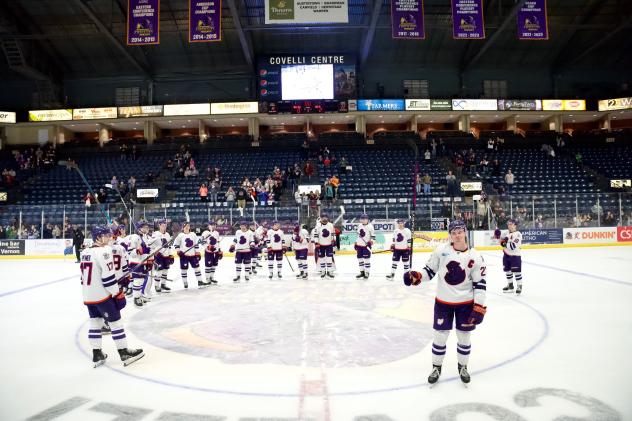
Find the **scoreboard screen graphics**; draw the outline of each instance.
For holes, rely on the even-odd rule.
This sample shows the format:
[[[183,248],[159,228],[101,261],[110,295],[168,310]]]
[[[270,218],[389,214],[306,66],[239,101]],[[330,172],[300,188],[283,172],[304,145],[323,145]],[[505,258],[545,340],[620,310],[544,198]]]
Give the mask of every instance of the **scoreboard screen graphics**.
[[[334,99],[343,100],[356,97],[357,78],[355,57],[348,55],[275,55],[260,57],[258,68],[258,87],[259,99],[263,101],[302,100],[329,100]]]

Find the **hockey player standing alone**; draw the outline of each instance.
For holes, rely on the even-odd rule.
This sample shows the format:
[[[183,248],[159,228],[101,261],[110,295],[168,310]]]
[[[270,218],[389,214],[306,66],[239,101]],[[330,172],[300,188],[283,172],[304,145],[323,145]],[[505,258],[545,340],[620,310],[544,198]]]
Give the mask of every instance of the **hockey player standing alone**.
[[[357,239],[354,247],[357,253],[357,257],[360,273],[356,277],[356,279],[369,279],[370,267],[371,249],[375,236],[373,225],[369,222],[369,218],[367,214],[362,214],[360,217],[360,223],[357,229]]]
[[[267,231],[266,240],[267,255],[269,272],[269,279],[273,279],[274,262],[276,259],[277,267],[277,276],[280,280],[282,277],[283,256],[286,252],[286,247],[284,238],[285,234],[280,228],[280,223],[274,220],[272,229]]]
[[[436,383],[440,377],[442,364],[446,351],[446,342],[456,320],[458,370],[462,383],[467,384],[471,381],[467,368],[471,348],[470,337],[471,331],[482,322],[486,311],[485,303],[486,293],[486,266],[478,251],[469,247],[466,241],[466,224],[461,220],[456,220],[449,223],[450,243],[438,247],[432,254],[425,267],[420,271],[411,271],[404,274],[405,285],[418,285],[423,281],[429,281],[436,276],[438,284],[434,309],[434,336],[432,349],[433,357],[433,368],[427,380],[432,385]]]
[[[88,338],[93,351],[93,362],[95,368],[104,364],[107,357],[102,351],[102,336],[101,329],[105,319],[111,328],[111,333],[122,361],[126,367],[144,356],[143,349],[128,349],[126,337],[121,319],[120,310],[126,306],[125,294],[117,283],[115,263],[113,257],[112,248],[108,245],[111,239],[111,228],[96,226],[92,231],[93,246],[84,250],[81,254],[81,275],[84,303],[87,307],[90,318],[90,324]]]
[[[391,249],[393,253],[391,272],[389,276],[388,274],[386,279],[393,280],[400,259],[403,263],[404,271],[410,271],[411,243],[412,234],[409,228],[405,228],[405,223],[403,219],[397,219],[397,227],[393,234],[393,238],[391,246]]]
[[[182,226],[182,232],[179,233],[174,242],[174,247],[179,257],[180,262],[181,274],[182,280],[185,288],[188,288],[187,276],[189,265],[193,268],[197,282],[198,288],[203,288],[210,285],[203,281],[200,266],[201,257],[197,248],[199,244],[198,236],[193,232],[191,232],[191,227],[189,222],[184,222]]]
[[[495,238],[500,239],[500,244],[503,248],[503,269],[506,275],[507,282],[507,286],[503,288],[503,292],[511,294],[514,290],[513,279],[514,275],[517,285],[515,291],[517,295],[521,295],[522,289],[521,258],[522,234],[517,230],[517,220],[511,219],[506,223],[509,231],[507,235],[502,236],[499,229],[495,229]]]
[[[320,218],[320,223],[317,222],[312,241],[314,242],[318,255],[320,266],[321,279],[327,276],[330,278],[334,278],[333,269],[333,244],[335,240],[334,235],[335,233],[333,224],[328,219],[327,215],[323,214]]]
[[[233,282],[239,282],[241,278],[242,266],[245,272],[245,281],[248,282],[250,278],[251,266],[251,248],[255,246],[253,233],[247,228],[248,224],[245,220],[240,223],[240,229],[236,231],[233,243],[230,247],[229,252],[235,253],[236,276],[233,280]]]

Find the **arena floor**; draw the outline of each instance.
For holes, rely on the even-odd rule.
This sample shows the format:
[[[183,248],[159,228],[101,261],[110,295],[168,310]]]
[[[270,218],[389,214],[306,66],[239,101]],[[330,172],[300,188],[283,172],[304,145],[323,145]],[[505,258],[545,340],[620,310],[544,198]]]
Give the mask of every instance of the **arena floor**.
[[[4,386],[0,398],[0,420],[269,420],[524,420],[551,420],[562,416],[596,420],[632,419],[632,360],[630,356],[632,321],[629,311],[632,300],[632,247],[524,250],[524,293],[521,297],[502,295],[503,276],[500,251],[482,251],[488,265],[488,314],[472,336],[471,386],[465,389],[457,378],[455,333],[450,336],[442,380],[431,390],[425,382],[431,368],[432,306],[436,281],[419,287],[404,287],[399,274],[393,283],[383,277],[390,269],[390,254],[375,255],[370,280],[356,281],[357,265],[354,256],[337,256],[337,279],[325,281],[316,276],[297,282],[285,261],[284,280],[268,281],[266,268],[250,283],[233,284],[234,265],[228,257],[220,262],[219,287],[183,290],[176,267],[172,271],[174,293],[155,297],[147,307],[139,310],[129,303],[123,314],[130,347],[143,347],[146,357],[124,369],[110,337],[104,336],[104,349],[109,355],[107,366],[92,369],[87,338],[87,312],[82,303],[78,269],[73,259],[0,261],[0,327],[4,334],[0,346],[0,371]],[[416,253],[413,266],[420,268],[430,254]]]

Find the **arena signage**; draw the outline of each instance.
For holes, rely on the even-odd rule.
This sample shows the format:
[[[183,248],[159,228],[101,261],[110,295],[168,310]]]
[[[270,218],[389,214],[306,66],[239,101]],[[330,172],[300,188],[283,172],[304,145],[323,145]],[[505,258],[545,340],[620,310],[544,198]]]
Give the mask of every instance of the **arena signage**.
[[[451,111],[452,109],[452,103],[450,99],[431,99],[430,102],[430,109],[434,111]]]
[[[617,241],[620,242],[632,242],[632,226],[621,226],[617,227]]]
[[[255,114],[259,112],[259,106],[258,102],[237,102],[233,103],[211,103],[211,114]]]
[[[424,17],[423,0],[391,0],[391,16],[392,38],[397,39],[425,39]]]
[[[72,109],[55,109],[51,110],[33,110],[29,111],[29,121],[33,122],[56,121],[68,121],[73,119],[73,113]]]
[[[461,185],[461,190],[464,191],[481,191],[482,189],[482,182],[462,182]]]
[[[521,40],[546,40],[549,38],[548,29],[546,0],[525,0],[522,4],[517,13],[518,37]]]
[[[595,227],[589,228],[566,228],[563,230],[564,234],[564,244],[578,244],[601,243],[613,243],[617,242],[617,228],[613,227],[605,227],[601,228]]]
[[[199,103],[197,104],[172,104],[164,106],[164,116],[177,116],[200,115],[210,115],[211,112],[210,103]]]
[[[553,100],[543,99],[542,102],[542,110],[547,111],[586,111],[586,101],[579,99],[566,100],[554,99]]]
[[[134,106],[118,107],[118,117],[121,118],[150,117],[163,116],[163,105],[152,105],[150,106]]]
[[[431,99],[405,99],[405,109],[408,111],[427,111],[431,110]]]
[[[498,107],[498,101],[495,99],[452,99],[452,109],[455,111],[497,111]]]
[[[542,110],[542,100],[529,100],[507,99],[498,99],[498,110],[503,111],[537,111]]]
[[[630,179],[611,179],[610,182],[610,187],[620,189],[628,187],[632,187],[632,180]]]
[[[137,188],[136,193],[137,198],[154,198],[158,197],[159,191],[158,189],[138,189]]]
[[[265,0],[265,24],[313,23],[348,23],[348,0],[296,0],[292,1],[284,0]]]
[[[221,0],[215,0],[211,1],[205,0],[189,0],[189,42],[210,42],[221,41]]]
[[[562,100],[552,99],[554,100],[547,99],[543,99],[542,102],[543,110],[546,111],[562,111],[563,109],[563,102]]]
[[[405,111],[405,101],[402,99],[361,99],[357,101],[357,106],[359,111]]]
[[[106,107],[104,108],[95,108],[73,109],[73,120],[83,120],[106,119],[113,119],[117,118],[117,107]]]
[[[23,255],[25,255],[25,240],[0,240],[0,256]]]
[[[0,111],[0,123],[7,123],[11,124],[16,123],[16,113],[14,112],[8,112]]]
[[[628,109],[632,109],[632,97],[628,97],[624,98],[620,98],[601,100],[598,103],[598,107],[599,111],[607,111]]]
[[[485,39],[485,34],[484,19],[483,0],[452,0],[453,39]]]
[[[127,45],[140,45],[159,44],[160,14],[160,0],[128,0],[127,29]]]

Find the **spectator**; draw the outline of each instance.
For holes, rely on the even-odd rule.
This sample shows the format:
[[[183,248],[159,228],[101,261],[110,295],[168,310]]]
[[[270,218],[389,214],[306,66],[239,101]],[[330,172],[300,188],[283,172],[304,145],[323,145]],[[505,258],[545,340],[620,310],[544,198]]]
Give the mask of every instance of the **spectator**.
[[[272,189],[272,199],[277,202],[281,202],[282,190],[282,185],[281,181],[276,181]]]
[[[515,179],[514,180],[514,175],[511,171],[511,169],[508,169],[507,173],[506,173],[504,178],[507,190],[508,193],[511,194]]]
[[[111,184],[113,189],[118,189],[118,180],[116,176],[113,176],[110,183]]]
[[[329,181],[333,188],[334,192],[334,198],[339,198],[339,191],[340,181],[337,175],[333,175]]]
[[[323,164],[325,168],[328,168],[331,164],[331,160],[328,155],[323,160]]]
[[[430,164],[431,160],[431,153],[429,149],[426,149],[425,153],[424,151],[424,158],[427,165]]]
[[[448,196],[453,197],[457,196],[456,195],[456,185],[457,187],[456,176],[451,172],[453,171],[449,170],[446,179]]]
[[[490,152],[494,150],[494,143],[495,143],[493,138],[489,138],[487,142],[487,148],[488,152]]]
[[[132,159],[133,160],[135,161],[137,159],[138,155],[138,150],[136,145],[133,145],[131,153]]]
[[[488,172],[489,162],[486,156],[484,156],[480,162],[479,164],[481,168],[481,170],[484,176],[486,176]]]
[[[0,223],[0,239],[5,239],[7,238],[7,234],[3,226]]]
[[[163,168],[166,170],[171,171],[174,169],[174,164],[172,160],[170,159],[168,159],[165,163]]]
[[[417,195],[421,195],[422,189],[422,178],[420,174],[416,174],[415,181],[415,190]]]
[[[294,194],[294,198],[297,205],[300,206],[302,201],[302,196],[298,189],[297,189]]]
[[[155,180],[155,176],[153,172],[151,171],[149,171],[146,175],[145,181],[147,182],[145,183],[151,183]]]
[[[492,176],[496,176],[497,177],[501,175],[501,164],[499,160],[497,159],[495,159],[492,164]]]
[[[86,192],[88,193],[84,196],[83,200],[87,209],[88,208],[94,203],[94,198],[90,192]]]
[[[346,174],[347,172],[348,163],[347,158],[343,156],[340,161],[339,164],[339,172],[343,174]]]
[[[331,202],[333,200],[334,196],[334,190],[332,185],[329,181],[325,181],[324,188],[324,198],[327,202]]]
[[[575,156],[576,162],[580,169],[583,169],[582,154],[578,151]]]
[[[199,192],[200,200],[203,202],[207,202],[208,200],[208,189],[205,183],[203,183],[199,188]]]
[[[221,172],[220,168],[216,166],[213,170],[213,178],[219,180],[221,179]]]
[[[60,225],[55,225],[52,231],[52,234],[53,238],[57,239],[61,238],[62,234],[61,230],[59,226]]]
[[[130,192],[134,190],[135,190],[136,186],[136,180],[134,176],[131,176],[128,180],[128,185]]]
[[[544,222],[543,217],[542,215],[538,215],[536,218],[536,220],[534,222],[534,228],[539,229],[543,229],[544,227]]]
[[[209,191],[210,191],[211,201],[214,205],[218,203],[218,199],[219,187],[214,181],[211,183]]]
[[[309,178],[307,179],[311,181],[311,178],[314,172],[314,169],[311,163],[311,162],[308,161],[305,165],[303,170],[304,174]]]
[[[52,224],[48,223],[44,226],[42,233],[42,238],[45,239],[52,239],[53,237],[53,229]]]
[[[597,200],[597,202],[592,206],[591,211],[594,216],[595,219],[600,218],[603,214],[603,209]]]
[[[107,199],[107,193],[104,188],[101,188],[97,194],[97,201],[102,204],[106,203]]]
[[[82,227],[76,227],[73,236],[73,245],[75,249],[75,254],[77,259],[76,263],[80,263],[80,256],[81,248],[83,244],[85,238]]]
[[[433,140],[432,138],[431,145],[431,155],[432,159],[435,159],[437,155],[437,143],[434,138]]]
[[[121,160],[125,160],[127,158],[128,150],[127,146],[126,144],[122,144],[119,149],[120,153],[120,158]]]
[[[432,180],[428,173],[425,173],[422,179],[424,194],[425,195],[429,195],[431,194],[430,191]]]
[[[189,167],[187,167],[184,171],[184,177],[187,178],[192,177],[193,175],[193,170]]]
[[[248,196],[246,189],[242,186],[236,191],[237,204],[241,214],[243,217],[243,209],[245,208],[246,204],[246,200]]]
[[[127,198],[126,197],[128,193],[127,184],[126,186],[125,182],[121,181],[119,184],[119,192],[123,198]]]
[[[236,198],[236,194],[232,187],[229,187],[225,195],[225,199],[227,203],[228,206],[232,208],[234,205],[235,200]]]

